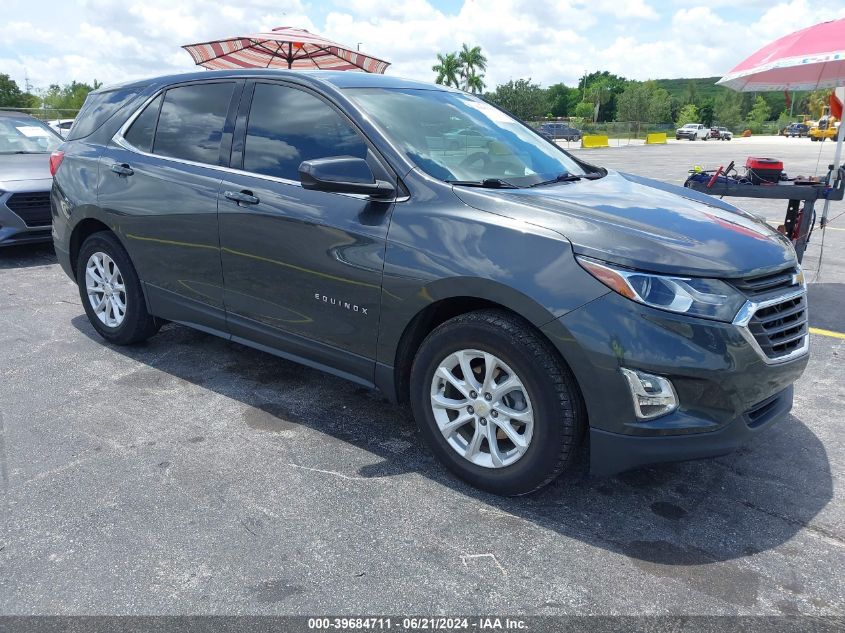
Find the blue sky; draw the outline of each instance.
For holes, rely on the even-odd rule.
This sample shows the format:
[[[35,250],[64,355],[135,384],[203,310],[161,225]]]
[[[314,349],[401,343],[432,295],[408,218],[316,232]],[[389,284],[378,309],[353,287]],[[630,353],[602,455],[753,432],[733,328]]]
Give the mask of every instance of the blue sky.
[[[436,53],[458,49],[463,42],[481,45],[489,60],[487,86],[526,76],[544,85],[562,81],[574,86],[583,72],[604,69],[635,79],[720,75],[761,46],[786,33],[822,20],[845,16],[845,1],[825,2],[825,10],[807,0],[770,1],[752,0],[461,0],[219,0],[124,0],[40,1],[4,0],[4,35],[0,44],[0,73],[8,73],[22,85],[26,75],[36,88],[74,80],[112,83],[145,76],[191,70],[192,62],[180,45],[285,25],[306,28],[363,50],[393,62],[387,73],[430,81]]]

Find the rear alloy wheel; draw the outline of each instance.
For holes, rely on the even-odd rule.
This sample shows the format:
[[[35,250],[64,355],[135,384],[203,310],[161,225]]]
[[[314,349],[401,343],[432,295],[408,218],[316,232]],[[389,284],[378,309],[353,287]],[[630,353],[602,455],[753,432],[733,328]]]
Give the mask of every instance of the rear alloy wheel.
[[[116,328],[120,326],[126,316],[126,290],[123,277],[117,265],[106,253],[98,251],[91,254],[88,260],[85,271],[86,289],[89,302],[97,318],[107,327]]]
[[[119,346],[141,342],[156,333],[162,323],[148,313],[140,281],[127,252],[114,234],[108,231],[96,232],[86,239],[79,251],[76,269],[78,285],[83,306],[91,324],[103,338]]]
[[[436,455],[452,472],[472,485],[493,493],[511,496],[528,494],[546,485],[575,461],[586,424],[582,400],[573,376],[551,345],[528,324],[515,315],[500,310],[483,310],[458,316],[437,327],[420,346],[411,369],[411,404],[421,435]]]

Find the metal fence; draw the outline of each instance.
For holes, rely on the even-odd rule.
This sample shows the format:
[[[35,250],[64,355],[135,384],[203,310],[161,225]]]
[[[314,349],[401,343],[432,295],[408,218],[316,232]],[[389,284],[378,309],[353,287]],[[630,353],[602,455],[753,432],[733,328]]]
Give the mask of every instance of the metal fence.
[[[641,122],[603,122],[595,123],[573,119],[568,121],[543,120],[528,122],[531,126],[536,128],[545,123],[563,123],[577,129],[583,134],[593,134],[608,135],[611,145],[623,145],[638,141],[644,141],[647,134],[665,132],[669,138],[673,138],[677,127],[674,123],[660,124]],[[779,135],[781,126],[776,120],[762,123],[752,123],[744,122],[737,126],[730,126],[729,128],[735,136],[739,136],[746,130],[750,130],[755,135]],[[715,122],[713,126],[727,127]]]
[[[48,121],[62,119],[74,119],[80,110],[75,109],[37,108],[24,108],[0,107],[0,111],[10,111],[26,113],[44,121]]]

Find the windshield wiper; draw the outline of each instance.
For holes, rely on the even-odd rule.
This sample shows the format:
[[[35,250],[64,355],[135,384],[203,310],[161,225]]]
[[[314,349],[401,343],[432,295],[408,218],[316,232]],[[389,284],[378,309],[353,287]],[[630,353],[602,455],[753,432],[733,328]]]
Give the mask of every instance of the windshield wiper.
[[[19,150],[14,150],[16,151],[6,152],[0,152],[0,153],[7,154],[42,154],[49,153],[48,151],[44,150],[37,151]]]
[[[571,174],[567,172],[564,172],[552,179],[547,180],[532,184],[530,187],[534,187],[561,182],[571,182],[578,181],[583,179],[588,180],[595,180],[601,178],[603,174],[596,172],[591,172],[581,175]]]
[[[518,186],[498,178],[487,178],[487,179],[476,181],[452,180],[447,180],[448,183],[454,185],[479,187],[501,189],[515,189],[519,188]]]

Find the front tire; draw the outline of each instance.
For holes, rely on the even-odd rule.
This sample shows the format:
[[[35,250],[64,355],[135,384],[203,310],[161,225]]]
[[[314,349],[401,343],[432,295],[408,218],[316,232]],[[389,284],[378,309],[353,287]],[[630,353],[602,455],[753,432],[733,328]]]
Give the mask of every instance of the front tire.
[[[127,345],[145,341],[159,330],[160,323],[148,313],[140,281],[128,254],[114,234],[105,231],[93,234],[84,242],[79,252],[76,269],[78,287],[83,306],[91,324],[103,338],[114,344]]]
[[[421,436],[450,471],[477,488],[501,495],[513,496],[529,494],[549,483],[573,463],[581,442],[586,417],[578,388],[570,371],[558,358],[550,344],[539,336],[521,319],[503,311],[486,310],[461,315],[439,326],[422,343],[414,360],[411,372],[411,403]]]

